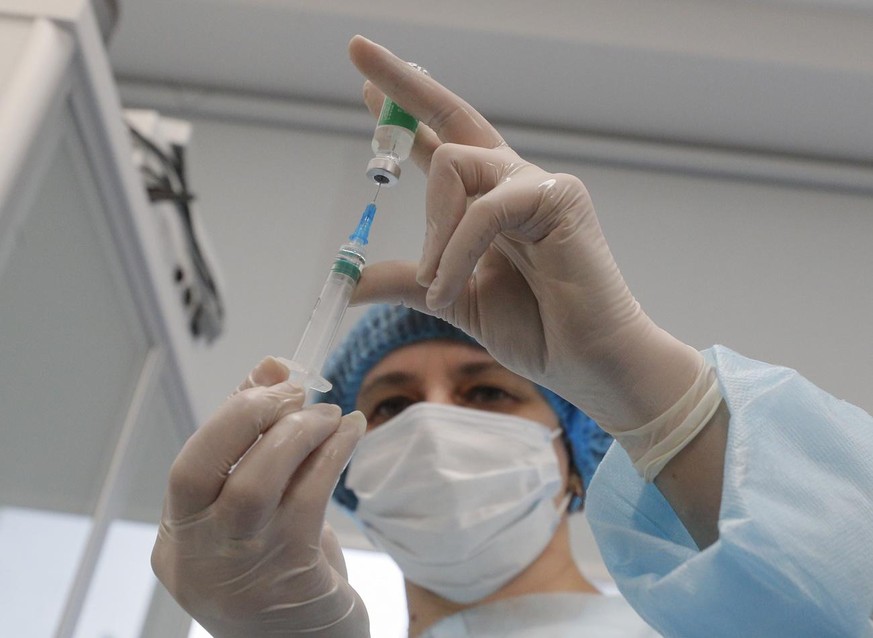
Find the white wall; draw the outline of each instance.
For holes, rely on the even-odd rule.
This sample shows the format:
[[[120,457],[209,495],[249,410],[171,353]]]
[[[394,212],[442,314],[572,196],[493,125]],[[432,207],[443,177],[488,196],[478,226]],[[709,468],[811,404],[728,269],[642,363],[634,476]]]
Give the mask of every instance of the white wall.
[[[873,290],[864,283],[873,271],[873,197],[830,190],[698,176],[529,156],[551,170],[575,173],[587,183],[617,260],[634,293],[657,322],[697,348],[720,342],[752,357],[794,366],[830,392],[873,411],[868,389],[873,378],[873,333],[866,327],[873,312]],[[191,183],[224,276],[229,317],[225,336],[198,361],[197,403],[205,413],[219,403],[263,354],[291,355],[333,255],[373,193],[363,174],[370,147],[366,136],[301,131],[290,128],[195,118],[190,158]],[[422,230],[424,182],[414,166],[408,164],[398,188],[382,191],[371,245],[372,259],[417,258]]]
[[[190,179],[224,279],[228,317],[226,334],[210,349],[202,352],[195,384],[197,403],[205,414],[227,395],[262,357],[269,354],[291,357],[339,246],[353,230],[364,208],[376,192],[363,175],[369,152],[369,140],[354,137],[196,119],[190,153]],[[423,227],[422,211],[423,181],[410,164],[398,189],[381,191],[369,249],[370,260],[389,258],[416,258]]]
[[[795,367],[831,393],[873,411],[869,390],[873,375],[873,333],[866,327],[873,312],[873,290],[865,284],[873,270],[873,195],[846,194],[833,189],[691,175],[686,172],[620,167],[612,154],[609,165],[532,155],[528,156],[550,170],[574,173],[587,182],[619,266],[642,305],[660,325],[699,349],[720,342],[751,357]],[[195,125],[190,154],[191,183],[223,273],[228,311],[226,334],[196,360],[193,386],[201,417],[208,415],[265,354],[292,355],[334,254],[374,192],[362,174],[369,156],[369,137],[362,134],[335,134],[187,115]],[[371,243],[371,261],[393,258],[417,259],[423,230],[424,179],[410,163],[396,189],[382,191]],[[369,543],[343,515],[331,510],[329,518],[347,547],[369,547]],[[588,560],[589,571],[603,573],[590,540],[581,539],[577,548]],[[823,167],[823,174],[839,182],[831,167]],[[756,171],[752,157],[743,173]],[[350,310],[347,326],[361,310]],[[579,148],[590,158],[592,149]]]
[[[873,232],[873,189],[864,190],[873,179],[857,166],[822,165],[796,160],[723,154],[718,151],[635,145],[620,140],[576,138],[554,132],[506,129],[508,141],[524,148],[526,156],[550,170],[574,173],[586,182],[617,260],[634,293],[657,323],[699,349],[720,342],[751,357],[796,367],[822,387],[871,411],[873,403],[867,391],[873,376],[873,334],[864,325],[873,312],[873,291],[863,283],[873,270],[873,254],[868,249]],[[164,113],[184,116],[194,123],[189,158],[191,186],[221,270],[227,306],[226,332],[212,347],[199,349],[191,385],[202,421],[266,354],[292,355],[335,252],[352,228],[374,191],[362,173],[369,157],[369,126],[342,109],[302,107],[286,118],[282,106],[266,105],[259,122],[239,116],[249,108],[234,101],[229,118],[220,102],[200,101],[198,109],[176,108],[163,96]],[[370,260],[418,258],[423,227],[424,178],[408,163],[398,187],[381,192],[370,244]],[[328,516],[346,547],[370,547],[368,542],[345,516],[332,509]],[[580,533],[577,548],[590,572],[603,574],[592,541]],[[791,180],[821,184],[817,188],[785,183]],[[129,106],[151,106],[141,97]],[[351,309],[346,326],[362,311]],[[577,151],[586,161],[569,159]],[[307,127],[287,125],[298,120]]]
[[[830,392],[873,412],[869,389],[873,380],[873,332],[868,328],[873,311],[873,289],[866,283],[873,272],[873,197],[779,185],[688,177],[676,174],[600,168],[581,164],[552,163],[554,168],[580,175],[589,187],[612,250],[632,290],[648,313],[667,330],[699,349],[720,342],[748,356],[793,367]]]

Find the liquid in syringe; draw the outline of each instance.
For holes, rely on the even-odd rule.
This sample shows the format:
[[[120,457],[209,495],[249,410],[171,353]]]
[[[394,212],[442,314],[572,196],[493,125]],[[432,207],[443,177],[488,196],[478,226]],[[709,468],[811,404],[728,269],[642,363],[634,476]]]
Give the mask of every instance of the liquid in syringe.
[[[328,392],[332,385],[320,375],[332,343],[343,318],[366,261],[366,248],[370,229],[376,210],[375,198],[367,205],[355,230],[349,237],[349,241],[341,246],[335,258],[321,292],[312,311],[309,321],[291,361],[282,360],[292,370],[288,379],[307,389]]]

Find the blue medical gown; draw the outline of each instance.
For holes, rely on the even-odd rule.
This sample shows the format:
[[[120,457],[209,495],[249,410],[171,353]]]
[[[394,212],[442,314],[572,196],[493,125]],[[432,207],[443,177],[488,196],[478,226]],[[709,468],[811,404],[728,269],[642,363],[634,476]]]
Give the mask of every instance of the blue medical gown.
[[[864,411],[823,392],[794,371],[750,360],[718,345],[703,353],[715,368],[731,416],[728,437],[718,542],[700,552],[656,486],[642,482],[621,446],[613,445],[594,476],[586,503],[586,513],[605,561],[623,594],[642,617],[665,636],[712,637],[873,637],[873,418]]]

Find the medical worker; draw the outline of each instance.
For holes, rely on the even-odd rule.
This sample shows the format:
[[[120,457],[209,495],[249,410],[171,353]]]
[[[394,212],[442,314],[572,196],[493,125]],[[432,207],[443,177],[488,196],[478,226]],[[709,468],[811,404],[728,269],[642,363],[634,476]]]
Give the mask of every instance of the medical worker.
[[[568,513],[582,510],[586,485],[612,440],[585,415],[563,399],[502,367],[469,336],[442,320],[401,306],[379,305],[369,310],[331,357],[325,375],[334,386],[322,399],[338,405],[346,414],[359,409],[367,419],[367,431],[335,491],[334,498],[356,518],[370,539],[395,559],[405,575],[410,635],[425,638],[478,636],[571,638],[587,634],[633,638],[657,636],[621,598],[601,595],[581,573],[571,553]],[[242,578],[209,578],[213,603],[244,586],[257,571]],[[276,359],[267,359],[253,372],[251,384],[287,378],[288,372]],[[234,514],[232,506],[175,531],[178,538],[198,527],[215,528],[222,517]],[[200,618],[219,637],[227,628]],[[285,477],[287,468],[276,468]]]
[[[873,418],[819,390],[794,371],[751,361],[721,346],[699,353],[656,326],[632,297],[610,253],[585,186],[575,177],[548,173],[520,158],[472,106],[376,45],[359,36],[350,43],[351,60],[366,77],[365,100],[374,111],[385,93],[422,121],[413,157],[427,174],[427,231],[420,263],[372,264],[361,279],[355,301],[399,303],[442,318],[476,339],[502,365],[578,406],[616,439],[587,491],[586,510],[608,566],[631,605],[660,633],[671,636],[873,636]],[[344,578],[334,539],[321,533],[324,504],[366,426],[358,411],[340,418],[338,407],[299,408],[303,398],[274,371],[261,371],[249,380],[185,446],[172,470],[165,516],[152,560],[157,574],[188,610],[221,630],[217,635],[366,635],[366,612]],[[278,477],[262,470],[280,465],[289,467]],[[262,433],[263,439],[242,457]]]
[[[372,541],[395,559],[405,576],[411,635],[428,637],[501,636],[656,635],[621,598],[601,596],[580,572],[571,554],[567,513],[582,509],[585,487],[611,441],[588,417],[565,400],[502,367],[469,336],[441,320],[400,306],[376,306],[359,322],[329,362],[326,376],[334,385],[323,401],[338,404],[345,414],[359,408],[367,418],[368,429],[334,495],[352,513]]]

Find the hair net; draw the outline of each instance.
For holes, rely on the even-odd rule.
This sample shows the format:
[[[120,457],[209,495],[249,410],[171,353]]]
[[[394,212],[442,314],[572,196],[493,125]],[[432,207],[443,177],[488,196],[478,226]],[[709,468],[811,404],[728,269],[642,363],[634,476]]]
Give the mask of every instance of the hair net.
[[[449,339],[480,346],[473,338],[443,320],[401,306],[379,305],[368,310],[326,362],[324,375],[333,385],[332,389],[322,397],[320,401],[338,404],[345,414],[354,410],[358,393],[365,376],[373,367],[394,350],[414,343],[438,339]],[[563,440],[568,449],[572,464],[586,487],[612,441],[611,437],[603,431],[583,412],[550,390],[537,386],[556,414],[563,431]],[[352,491],[345,487],[344,472],[334,493],[335,500],[353,512],[357,506],[357,499]],[[570,506],[572,511],[582,507],[582,499],[574,498]]]

